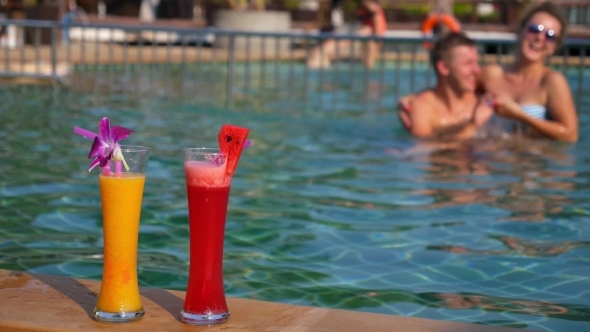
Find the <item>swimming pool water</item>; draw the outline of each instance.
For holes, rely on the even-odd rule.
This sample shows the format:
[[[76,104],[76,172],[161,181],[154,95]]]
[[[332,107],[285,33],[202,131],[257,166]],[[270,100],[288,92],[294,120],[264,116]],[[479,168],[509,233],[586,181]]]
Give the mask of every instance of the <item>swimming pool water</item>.
[[[200,83],[188,86],[182,73],[167,81],[149,80],[142,74],[112,79],[92,73],[93,80],[108,82],[65,86],[0,85],[0,141],[0,268],[100,279],[102,270],[100,200],[96,172],[87,173],[89,141],[73,134],[73,125],[95,130],[101,117],[108,116],[113,123],[136,130],[124,143],[150,146],[153,150],[148,170],[141,224],[139,251],[140,285],[184,290],[188,268],[188,221],[181,147],[215,146],[217,130],[226,121],[250,127],[253,146],[244,152],[232,186],[226,236],[224,270],[228,295],[254,299],[549,331],[561,331],[586,328],[590,320],[590,202],[590,152],[586,149],[590,102],[584,98],[581,113],[581,141],[576,145],[542,142],[475,142],[456,149],[437,149],[421,145],[406,136],[392,111],[395,92],[407,93],[409,86],[394,86],[387,77],[382,84],[375,76],[353,83],[327,72],[324,83],[284,92],[290,82],[283,82],[278,97],[269,89],[260,101],[249,90],[261,87],[236,85],[236,108],[205,106],[200,101],[224,90],[223,83],[213,80],[201,90],[191,90]],[[164,74],[153,68],[155,77]],[[381,93],[372,95],[376,86]]]

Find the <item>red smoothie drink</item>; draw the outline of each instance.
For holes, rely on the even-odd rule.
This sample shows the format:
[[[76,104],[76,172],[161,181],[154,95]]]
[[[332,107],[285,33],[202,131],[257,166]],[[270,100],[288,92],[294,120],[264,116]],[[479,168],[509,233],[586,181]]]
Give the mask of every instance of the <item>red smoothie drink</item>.
[[[189,277],[184,305],[181,315],[182,322],[194,325],[211,325],[226,322],[230,316],[225,297],[223,279],[223,245],[229,194],[232,177],[236,169],[243,148],[251,145],[247,138],[250,129],[229,124],[224,124],[218,134],[219,149],[203,148],[187,148],[183,149],[184,164],[188,199],[190,239],[190,258]]]
[[[192,160],[184,163],[188,200],[190,239],[190,262],[189,277],[182,316],[187,323],[201,325],[213,324],[223,322],[229,318],[229,313],[225,298],[223,278],[223,251],[224,235],[231,179],[226,173],[226,162],[218,166],[219,162]]]

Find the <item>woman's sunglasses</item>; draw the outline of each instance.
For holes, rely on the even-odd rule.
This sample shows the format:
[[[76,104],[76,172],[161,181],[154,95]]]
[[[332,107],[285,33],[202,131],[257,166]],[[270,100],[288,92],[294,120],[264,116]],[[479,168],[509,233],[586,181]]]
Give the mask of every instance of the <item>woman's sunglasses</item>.
[[[527,30],[528,32],[534,34],[538,34],[544,31],[545,29],[544,25],[540,24],[530,23],[532,24],[528,25]],[[553,42],[557,41],[558,35],[556,34],[554,30],[548,30],[545,32],[545,36],[546,40]]]

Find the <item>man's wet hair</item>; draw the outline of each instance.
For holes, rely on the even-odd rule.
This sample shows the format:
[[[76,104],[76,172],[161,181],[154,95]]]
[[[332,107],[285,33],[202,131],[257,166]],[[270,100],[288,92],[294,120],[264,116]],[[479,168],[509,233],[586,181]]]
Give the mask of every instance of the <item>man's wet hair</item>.
[[[462,32],[450,32],[440,37],[435,43],[430,53],[430,61],[432,66],[436,71],[436,63],[439,61],[448,59],[450,55],[452,50],[456,47],[461,46],[476,47],[476,42],[472,39],[468,37]]]

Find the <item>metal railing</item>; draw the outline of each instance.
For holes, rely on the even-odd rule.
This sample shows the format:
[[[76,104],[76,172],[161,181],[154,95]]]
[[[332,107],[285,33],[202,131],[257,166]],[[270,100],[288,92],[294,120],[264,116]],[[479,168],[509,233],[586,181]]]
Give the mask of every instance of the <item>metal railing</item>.
[[[128,92],[141,96],[158,95],[173,97],[193,98],[200,103],[230,107],[255,107],[262,108],[283,107],[292,102],[304,107],[327,108],[345,108],[351,105],[387,109],[394,107],[400,96],[434,84],[435,77],[428,63],[428,55],[421,44],[426,40],[420,37],[365,37],[303,33],[253,33],[212,29],[165,28],[161,27],[73,24],[65,28],[61,23],[49,21],[3,20],[0,24],[15,29],[18,40],[0,48],[0,76],[15,79],[45,79],[66,84],[73,89],[102,92],[106,94]],[[590,104],[584,93],[590,86],[590,41],[569,39],[560,53],[551,59],[551,65],[565,74],[570,82],[578,107]],[[512,37],[499,40],[497,36],[489,39],[476,39],[482,53],[481,63],[508,63],[513,60],[510,51],[514,45]],[[348,45],[336,49],[336,58],[329,68],[310,69],[305,63],[313,46],[326,40],[349,41]],[[374,40],[382,44],[374,67],[368,69],[359,61],[362,44]]]

